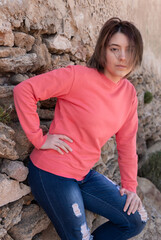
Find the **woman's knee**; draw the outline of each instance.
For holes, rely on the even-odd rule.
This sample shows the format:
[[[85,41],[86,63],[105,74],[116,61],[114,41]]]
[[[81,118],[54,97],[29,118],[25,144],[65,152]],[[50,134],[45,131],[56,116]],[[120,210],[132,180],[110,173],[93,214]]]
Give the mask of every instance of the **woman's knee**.
[[[142,206],[140,210],[138,210],[138,211],[140,218],[141,221],[138,223],[138,230],[141,232],[144,228],[148,219],[148,217],[147,212],[143,206]]]
[[[130,230],[131,234],[134,234],[131,236],[135,236],[142,232],[142,231],[144,228],[148,219],[148,216],[146,211],[144,207],[141,208],[141,209],[134,214],[132,220],[131,218]]]

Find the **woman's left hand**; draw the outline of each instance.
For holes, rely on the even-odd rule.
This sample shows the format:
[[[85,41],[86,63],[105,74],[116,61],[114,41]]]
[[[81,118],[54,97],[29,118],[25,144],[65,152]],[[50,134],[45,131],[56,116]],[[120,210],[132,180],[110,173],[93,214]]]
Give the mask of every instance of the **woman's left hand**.
[[[127,197],[125,205],[123,210],[125,211],[123,212],[126,212],[128,208],[128,210],[127,214],[130,215],[131,213],[134,214],[137,210],[141,209],[142,205],[142,204],[141,200],[137,194],[128,190],[124,188],[121,188],[120,191],[121,196],[123,196],[125,193],[127,196]]]

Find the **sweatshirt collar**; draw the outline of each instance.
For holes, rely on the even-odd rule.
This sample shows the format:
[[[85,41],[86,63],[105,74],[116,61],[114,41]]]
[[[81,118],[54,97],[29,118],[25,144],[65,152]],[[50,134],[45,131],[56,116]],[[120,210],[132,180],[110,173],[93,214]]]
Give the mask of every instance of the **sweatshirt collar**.
[[[123,80],[124,79],[121,79],[116,83],[112,81],[112,80],[107,77],[106,77],[104,73],[99,73],[101,77],[106,83],[110,88],[116,88],[120,85]]]

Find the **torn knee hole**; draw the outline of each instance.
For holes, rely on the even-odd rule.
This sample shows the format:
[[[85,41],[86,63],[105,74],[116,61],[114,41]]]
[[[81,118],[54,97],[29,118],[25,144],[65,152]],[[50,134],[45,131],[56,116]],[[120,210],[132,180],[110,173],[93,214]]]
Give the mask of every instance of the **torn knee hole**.
[[[92,237],[90,234],[90,230],[88,228],[86,223],[85,223],[81,226],[82,240],[87,240],[94,239],[90,237]]]
[[[141,217],[141,220],[144,222],[146,222],[148,219],[147,213],[144,207],[143,207],[139,210],[138,211]]]
[[[77,203],[75,203],[72,205],[73,211],[76,217],[77,216],[78,217],[82,215],[79,207]]]

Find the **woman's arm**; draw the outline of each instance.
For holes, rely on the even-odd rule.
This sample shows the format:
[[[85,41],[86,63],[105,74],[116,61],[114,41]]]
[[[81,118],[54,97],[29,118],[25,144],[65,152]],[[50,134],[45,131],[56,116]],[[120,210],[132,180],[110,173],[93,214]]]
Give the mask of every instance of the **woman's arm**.
[[[136,192],[137,182],[137,176],[138,160],[136,150],[136,137],[138,126],[137,104],[137,99],[136,95],[135,95],[132,102],[132,105],[127,118],[123,125],[116,134],[116,138],[118,154],[118,160],[120,171],[121,179],[121,183],[122,187],[134,192]]]
[[[137,179],[138,160],[136,152],[136,137],[138,126],[137,105],[137,98],[135,93],[135,96],[133,100],[131,110],[125,122],[119,131],[117,132],[116,137],[117,146],[118,154],[118,159],[120,171],[121,179],[121,184],[122,186],[120,190],[120,194],[123,196],[125,193],[127,196],[126,203],[124,207],[124,209],[125,213],[128,209],[128,214],[135,213],[135,211],[141,209],[142,205],[141,201],[137,194],[136,195]]]
[[[14,88],[14,99],[15,105],[19,120],[24,131],[29,140],[38,150],[46,141],[47,135],[43,136],[43,133],[40,127],[40,122],[39,117],[37,113],[37,101],[42,100],[48,99],[52,97],[63,97],[69,93],[73,83],[74,77],[74,71],[73,66],[68,66],[68,67],[55,70],[36,76],[26,80],[19,84]]]

